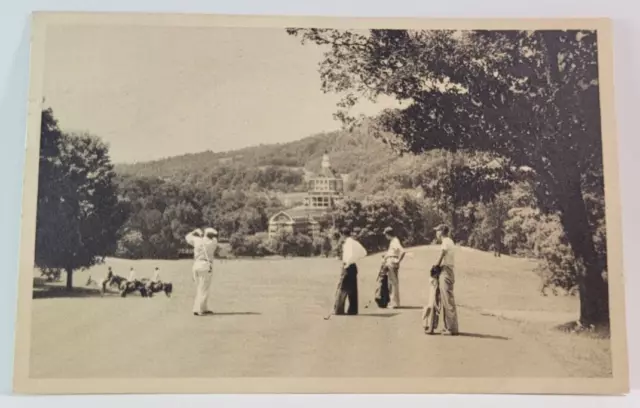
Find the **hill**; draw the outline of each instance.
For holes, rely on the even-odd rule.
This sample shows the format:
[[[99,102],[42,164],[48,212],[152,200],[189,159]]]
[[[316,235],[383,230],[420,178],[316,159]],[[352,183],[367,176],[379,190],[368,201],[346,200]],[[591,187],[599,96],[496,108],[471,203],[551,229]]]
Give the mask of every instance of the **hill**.
[[[131,164],[118,164],[115,169],[119,175],[149,178],[157,177],[180,183],[188,182],[196,184],[203,183],[216,186],[221,190],[232,189],[255,189],[287,193],[304,191],[304,172],[319,170],[322,155],[327,151],[330,155],[332,166],[339,174],[348,174],[352,185],[366,183],[377,178],[392,163],[400,159],[387,145],[367,133],[366,128],[361,127],[352,132],[344,131],[317,134],[292,142],[279,144],[254,146],[227,152],[219,152],[207,151],[199,153],[182,155],[154,161]]]

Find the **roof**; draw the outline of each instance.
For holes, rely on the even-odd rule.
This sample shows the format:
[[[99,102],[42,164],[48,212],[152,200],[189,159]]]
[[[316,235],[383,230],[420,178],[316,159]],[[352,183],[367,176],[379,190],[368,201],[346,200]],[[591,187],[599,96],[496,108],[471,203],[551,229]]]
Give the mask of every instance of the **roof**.
[[[280,215],[284,215],[291,219],[292,221],[296,222],[307,221],[310,217],[315,223],[328,215],[326,209],[320,208],[315,208],[303,206],[293,207],[293,208],[281,211],[277,213],[270,218],[270,222]]]
[[[318,177],[335,178],[337,179],[341,177],[331,168],[322,168],[319,174],[318,174],[314,177]]]

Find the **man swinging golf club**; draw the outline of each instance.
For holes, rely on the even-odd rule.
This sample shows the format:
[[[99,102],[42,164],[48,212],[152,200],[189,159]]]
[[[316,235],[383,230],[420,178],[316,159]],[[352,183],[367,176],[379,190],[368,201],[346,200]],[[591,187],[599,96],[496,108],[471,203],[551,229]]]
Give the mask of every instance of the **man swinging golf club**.
[[[193,313],[196,317],[214,313],[208,309],[208,299],[212,276],[214,255],[217,247],[217,231],[212,228],[207,228],[204,233],[204,238],[201,230],[197,229],[187,235],[186,240],[194,249],[194,262],[192,270],[193,275],[193,279],[197,286],[195,300],[194,298]]]

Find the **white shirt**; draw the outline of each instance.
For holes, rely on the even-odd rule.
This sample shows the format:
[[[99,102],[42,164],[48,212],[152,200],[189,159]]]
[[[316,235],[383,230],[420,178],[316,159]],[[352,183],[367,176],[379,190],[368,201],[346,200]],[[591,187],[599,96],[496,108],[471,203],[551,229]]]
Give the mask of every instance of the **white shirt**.
[[[130,273],[129,274],[128,280],[130,281],[134,281],[135,279],[135,270],[131,269]]]
[[[388,262],[393,263],[398,263],[400,257],[404,251],[404,249],[401,244],[398,238],[394,237],[390,242],[388,250],[386,255]]]
[[[202,238],[194,235],[191,233],[186,236],[186,240],[190,245],[194,247],[194,261],[207,262],[212,263],[214,259],[215,252],[217,247],[217,239],[210,239],[206,237]]]
[[[156,269],[154,272],[154,273],[152,281],[157,282],[160,280],[159,273],[159,269]]]
[[[446,252],[442,261],[442,265],[447,266],[453,267],[455,258],[455,251],[456,247],[452,239],[448,237],[442,237],[441,249]]]
[[[342,259],[343,263],[347,266],[354,264],[359,260],[367,256],[367,252],[363,246],[359,242],[349,236],[344,242],[342,250]]]

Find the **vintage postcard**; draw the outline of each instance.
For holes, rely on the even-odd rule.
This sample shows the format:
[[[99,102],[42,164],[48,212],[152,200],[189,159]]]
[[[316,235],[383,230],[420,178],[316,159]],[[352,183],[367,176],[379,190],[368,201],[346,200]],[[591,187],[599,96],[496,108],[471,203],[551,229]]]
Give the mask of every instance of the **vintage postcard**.
[[[622,394],[628,391],[628,377],[616,132],[614,123],[611,22],[604,20],[442,20],[144,14],[36,13],[33,18],[28,133],[24,185],[14,391],[29,394],[116,393],[473,393]]]

